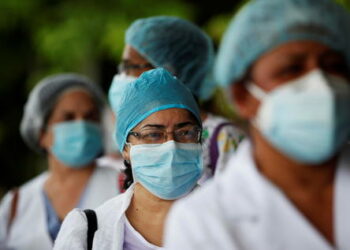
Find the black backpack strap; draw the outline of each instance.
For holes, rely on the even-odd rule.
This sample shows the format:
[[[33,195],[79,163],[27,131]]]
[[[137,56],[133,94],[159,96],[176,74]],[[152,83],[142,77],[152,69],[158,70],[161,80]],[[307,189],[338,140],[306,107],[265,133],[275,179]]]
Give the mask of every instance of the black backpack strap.
[[[84,212],[87,218],[88,225],[87,236],[87,248],[88,250],[92,250],[92,247],[94,235],[98,227],[97,218],[95,211],[90,209],[85,209]]]

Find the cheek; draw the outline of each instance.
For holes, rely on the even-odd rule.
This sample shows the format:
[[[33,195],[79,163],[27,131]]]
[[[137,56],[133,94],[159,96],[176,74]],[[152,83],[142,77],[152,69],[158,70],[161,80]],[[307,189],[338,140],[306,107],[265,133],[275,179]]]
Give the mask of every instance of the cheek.
[[[45,132],[41,139],[41,145],[45,150],[49,151],[49,150],[52,146],[54,142],[54,136],[52,132],[50,131],[46,131],[48,132]]]
[[[129,148],[125,148],[122,153],[122,155],[124,159],[125,160],[130,161],[130,152]]]

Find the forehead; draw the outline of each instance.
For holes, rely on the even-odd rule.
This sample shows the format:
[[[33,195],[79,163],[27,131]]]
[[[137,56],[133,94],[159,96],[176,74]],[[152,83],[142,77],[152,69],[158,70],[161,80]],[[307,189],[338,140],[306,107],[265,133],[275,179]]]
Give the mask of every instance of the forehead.
[[[55,111],[56,109],[65,108],[87,108],[96,107],[96,104],[94,99],[91,94],[84,90],[80,89],[77,89],[65,92],[58,97],[55,107]]]
[[[190,122],[196,123],[196,121],[194,117],[189,111],[185,109],[176,108],[172,108],[170,109],[162,110],[154,113],[149,116],[137,125],[135,128],[141,128],[147,125],[161,125],[165,127],[171,127],[181,123]]]
[[[329,55],[330,56],[339,56],[339,57],[343,56],[339,51],[334,50],[328,46],[315,41],[291,41],[280,45],[272,49],[264,54],[257,60],[255,64],[264,63],[268,64],[274,62],[274,60],[279,60],[292,57],[299,57],[300,59],[310,57],[314,57],[316,58]]]
[[[131,45],[126,44],[123,51],[122,58],[124,60],[130,61],[136,63],[149,63],[147,59],[142,56],[137,50],[130,46]]]

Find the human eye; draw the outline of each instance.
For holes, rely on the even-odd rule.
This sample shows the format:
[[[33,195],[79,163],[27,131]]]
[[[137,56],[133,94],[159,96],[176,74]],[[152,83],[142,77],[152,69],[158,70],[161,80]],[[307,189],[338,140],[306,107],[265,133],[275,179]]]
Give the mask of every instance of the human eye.
[[[90,121],[98,122],[99,120],[99,115],[97,110],[92,110],[90,111],[85,114],[84,115],[84,119]]]
[[[282,65],[277,71],[276,75],[279,77],[286,78],[290,78],[298,76],[302,74],[304,69],[303,65],[300,63],[295,62],[284,65]]]
[[[177,141],[182,142],[193,142],[197,140],[198,138],[198,134],[199,134],[197,129],[193,128],[184,128],[179,130],[178,130],[174,133],[177,140]]]
[[[335,55],[331,55],[331,56],[324,57],[322,63],[322,69],[329,73],[331,73],[342,76],[348,77],[349,75],[349,71],[347,67],[347,64],[344,58],[340,56]]]
[[[61,119],[63,120],[61,121],[71,121],[75,119],[75,117],[74,113],[70,112],[64,112],[62,115]]]
[[[150,131],[146,132],[142,132],[141,135],[142,140],[147,143],[157,143],[162,141],[164,137],[164,133],[160,131]]]

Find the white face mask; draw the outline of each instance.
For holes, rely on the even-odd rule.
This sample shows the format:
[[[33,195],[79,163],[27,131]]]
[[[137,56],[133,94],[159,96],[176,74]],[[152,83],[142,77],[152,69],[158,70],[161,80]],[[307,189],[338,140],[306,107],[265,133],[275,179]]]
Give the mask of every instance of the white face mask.
[[[345,143],[349,137],[350,131],[350,83],[343,78],[328,74],[318,70],[314,70],[306,75],[285,84],[268,93],[266,93],[256,85],[252,83],[248,83],[247,88],[252,95],[261,101],[261,104],[256,117],[252,122],[255,126],[272,145],[291,158],[299,162],[309,164],[319,164],[329,159],[336,154]]]

